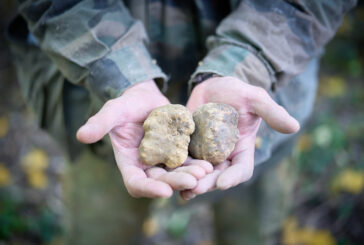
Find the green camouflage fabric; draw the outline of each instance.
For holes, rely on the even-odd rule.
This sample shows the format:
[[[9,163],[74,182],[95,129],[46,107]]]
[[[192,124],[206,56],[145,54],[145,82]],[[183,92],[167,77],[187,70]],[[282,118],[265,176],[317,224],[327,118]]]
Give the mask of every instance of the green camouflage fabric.
[[[313,106],[318,81],[317,76],[320,55],[326,44],[334,35],[345,13],[355,5],[355,0],[232,0],[228,1],[208,0],[160,1],[122,0],[19,0],[19,16],[10,24],[7,33],[16,71],[24,99],[33,108],[38,124],[53,136],[66,153],[70,155],[74,164],[69,164],[66,175],[65,197],[69,223],[66,230],[66,244],[139,244],[140,227],[149,207],[149,200],[132,199],[126,192],[115,164],[107,164],[112,156],[111,147],[106,138],[95,144],[85,146],[75,140],[76,130],[109,99],[120,95],[133,84],[149,79],[155,79],[172,103],[185,103],[194,77],[201,73],[214,73],[225,76],[234,76],[245,82],[267,89],[273,98],[303,125],[309,117]],[[293,142],[292,136],[280,134],[262,122],[257,139],[255,157],[256,170],[251,185],[242,185],[229,191],[232,195],[225,197],[226,192],[216,192],[197,198],[196,202],[210,198],[218,201],[214,205],[215,221],[218,244],[271,244],[260,239],[268,239],[276,230],[289,208],[289,199],[294,183],[294,163],[274,165],[290,152]],[[243,193],[240,188],[246,189]]]
[[[21,52],[25,57],[27,53],[18,51],[17,70],[23,93],[36,112],[41,126],[49,131],[72,151],[81,147],[74,139],[75,130],[107,100],[119,96],[130,86],[148,79],[155,79],[173,103],[184,103],[187,98],[187,87],[197,74],[210,72],[225,76],[234,76],[245,82],[266,88],[276,100],[304,124],[313,105],[313,99],[316,85],[312,82],[296,78],[312,63],[317,62],[325,45],[334,35],[340,24],[345,13],[356,4],[356,0],[270,0],[236,0],[226,1],[190,0],[186,1],[96,0],[19,0],[19,16],[10,26],[8,33],[9,39],[19,46],[21,42],[43,53],[44,66],[35,72],[32,66],[40,66],[28,59],[26,64],[22,64]],[[284,137],[275,133],[263,123],[259,134],[263,141],[256,154],[256,164],[260,164],[268,159],[274,147],[283,141]],[[55,128],[57,120],[65,125]],[[53,127],[48,121],[53,121]]]

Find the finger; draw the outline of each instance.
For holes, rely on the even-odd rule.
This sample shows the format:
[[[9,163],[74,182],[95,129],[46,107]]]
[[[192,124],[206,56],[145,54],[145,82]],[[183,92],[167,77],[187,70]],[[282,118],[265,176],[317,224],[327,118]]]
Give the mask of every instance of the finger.
[[[218,189],[225,190],[235,186],[250,179],[252,176],[254,168],[254,145],[252,142],[247,149],[241,151],[234,155],[232,159],[231,166],[226,169],[221,173],[216,182],[216,186]],[[237,143],[236,148],[238,149],[240,148],[239,144],[243,145],[246,143],[241,141]]]
[[[87,144],[96,142],[101,139],[112,129],[117,125],[121,125],[120,118],[116,114],[120,115],[122,109],[117,106],[115,100],[109,100],[103,107],[82,126],[78,131],[76,136],[78,140],[82,142]]]
[[[216,181],[221,171],[214,171],[214,172],[208,175],[204,178],[199,181],[197,185],[191,192],[197,195],[200,195],[205,193],[209,191],[210,190],[214,189],[216,185]]]
[[[177,168],[172,171],[175,172],[182,172],[187,173],[193,176],[197,179],[200,179],[206,175],[206,173],[204,169],[202,167],[198,166],[191,165],[189,166],[182,166]]]
[[[217,180],[222,171],[228,167],[230,163],[229,161],[226,161],[216,166],[213,172],[205,176],[205,177],[198,181],[197,185],[193,190],[192,188],[191,192],[197,195],[200,195],[212,190],[215,189],[216,183]]]
[[[194,194],[191,190],[185,190],[187,191],[182,191],[180,192],[180,196],[182,199],[187,201],[192,199],[198,195]]]
[[[279,132],[288,134],[297,132],[300,128],[299,122],[294,118],[281,106],[276,103],[263,88],[262,90],[258,89],[254,94],[253,101],[252,105],[254,113],[260,116],[269,125],[274,129]]]
[[[167,172],[163,173],[158,167],[154,167],[147,170],[146,171],[147,176],[148,176],[153,179],[164,182],[170,186],[175,190],[179,190],[190,189],[194,188],[197,184],[197,182],[196,178],[189,174],[182,172]]]
[[[168,172],[164,169],[160,167],[152,167],[146,170],[145,171],[146,175],[151,178],[156,179],[160,178],[160,177],[166,173]]]
[[[186,106],[191,112],[195,111],[196,108],[200,105],[204,104],[205,102],[204,96],[202,94],[202,90],[200,89],[196,89],[197,87],[204,86],[203,84],[199,84],[193,89],[191,94],[189,98]]]
[[[194,159],[190,157],[189,156],[183,165],[184,166],[189,166],[194,165],[199,166],[204,169],[207,174],[210,173],[212,173],[214,169],[212,164],[207,161],[204,160]]]
[[[130,195],[134,197],[147,197],[151,198],[162,197],[170,197],[173,193],[173,191],[169,185],[161,181],[153,179],[147,177],[143,170],[135,166],[131,165],[127,165],[120,168],[124,181],[126,187]]]
[[[203,179],[199,180],[197,185],[194,189],[181,191],[180,194],[181,198],[185,200],[190,200],[198,195],[200,195],[210,191],[214,190],[216,185],[216,181],[220,173],[229,166],[230,162],[226,161],[216,166],[214,171],[203,178]]]
[[[173,193],[173,191],[169,185],[160,181],[149,178],[141,178],[139,179],[135,179],[128,183],[127,189],[130,194],[134,197],[141,197],[156,198],[165,197],[163,198],[171,197]]]

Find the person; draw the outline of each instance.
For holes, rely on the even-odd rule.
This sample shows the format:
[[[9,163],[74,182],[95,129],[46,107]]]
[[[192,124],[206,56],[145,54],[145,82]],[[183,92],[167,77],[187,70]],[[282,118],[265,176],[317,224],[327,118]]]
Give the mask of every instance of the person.
[[[106,237],[105,230],[118,241],[128,236],[136,238],[131,228],[140,226],[140,221],[135,221],[125,233],[115,228],[115,224],[122,224],[131,219],[113,211],[120,203],[125,203],[123,214],[129,215],[142,201],[120,194],[119,200],[115,195],[121,182],[108,182],[117,178],[112,165],[91,162],[98,156],[105,161],[110,158],[112,148],[126,190],[132,197],[170,197],[176,190],[187,200],[216,189],[226,190],[245,182],[253,176],[254,168],[264,170],[276,156],[286,148],[292,146],[292,133],[298,132],[300,127],[304,126],[312,110],[316,89],[319,58],[325,46],[335,34],[345,14],[356,4],[356,0],[288,1],[283,0],[185,1],[130,1],[112,0],[106,1],[92,0],[42,1],[20,0],[19,15],[9,26],[8,35],[18,77],[25,100],[34,109],[38,124],[52,135],[73,161],[84,164],[70,164],[70,188],[76,192],[84,188],[96,195],[83,195],[90,207],[88,214],[77,216],[77,212],[86,212],[86,208],[78,208],[74,213],[73,236],[93,236],[89,241],[96,244]],[[233,152],[226,162],[214,167],[206,161],[189,158],[183,167],[171,171],[158,167],[147,167],[141,164],[138,158],[138,147],[143,134],[142,123],[153,109],[169,103],[185,103],[188,98],[187,107],[192,111],[200,105],[210,102],[218,102],[232,105],[239,113],[239,140]],[[106,228],[101,232],[95,227],[85,232],[80,224],[93,223],[101,217]],[[90,196],[100,196],[109,206],[110,214],[93,200]],[[76,207],[76,201],[75,194],[69,199]],[[100,176],[101,172],[108,174],[99,179],[90,176]],[[107,189],[117,187],[108,197]],[[145,208],[137,213],[143,218]],[[125,222],[114,221],[107,225],[112,218]],[[126,205],[125,200],[129,200],[133,205]],[[78,174],[89,176],[81,179]]]

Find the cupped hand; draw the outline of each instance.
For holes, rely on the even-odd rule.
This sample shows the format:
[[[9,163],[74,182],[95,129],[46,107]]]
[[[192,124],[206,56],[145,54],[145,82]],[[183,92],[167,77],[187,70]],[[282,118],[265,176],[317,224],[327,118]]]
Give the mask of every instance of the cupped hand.
[[[130,195],[134,197],[147,197],[151,198],[172,196],[173,190],[191,189],[197,185],[197,180],[203,177],[213,170],[212,166],[206,161],[187,159],[183,166],[172,171],[168,171],[163,168],[149,166],[142,164],[139,158],[138,148],[144,134],[143,123],[151,111],[157,107],[169,104],[168,100],[159,90],[153,80],[149,80],[137,84],[125,91],[122,96],[115,99],[110,100],[101,108],[99,112],[90,118],[77,132],[77,139],[85,144],[93,143],[101,139],[107,134],[109,134],[118,167],[122,175],[125,186]]]
[[[215,77],[207,80],[196,86],[193,90],[188,102],[187,106],[192,112],[199,106],[208,102],[223,103],[233,106],[237,111],[239,115],[238,130],[239,128],[239,138],[232,153],[226,161],[218,165],[214,166],[214,171],[198,181],[197,186],[190,190],[185,190],[180,193],[182,198],[186,199],[190,199],[200,194],[216,189],[224,190],[235,186],[250,179],[252,176],[254,168],[254,161],[255,139],[262,119],[275,130],[282,133],[288,134],[297,132],[300,127],[298,122],[282,107],[275,102],[263,88],[250,85],[234,77]]]

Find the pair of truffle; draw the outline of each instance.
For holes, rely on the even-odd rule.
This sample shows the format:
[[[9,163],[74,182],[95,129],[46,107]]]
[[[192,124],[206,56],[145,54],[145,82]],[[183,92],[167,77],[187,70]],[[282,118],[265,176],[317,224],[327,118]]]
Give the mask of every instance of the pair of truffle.
[[[214,103],[207,103],[197,108],[192,115],[185,106],[171,104],[160,107],[153,110],[145,121],[143,126],[145,133],[139,148],[139,153],[141,161],[148,165],[164,164],[169,168],[175,168],[183,164],[187,158],[189,151],[192,157],[205,160],[214,164],[218,164],[226,160],[233,150],[240,134],[237,127],[238,121],[238,114],[234,108],[226,104]]]

